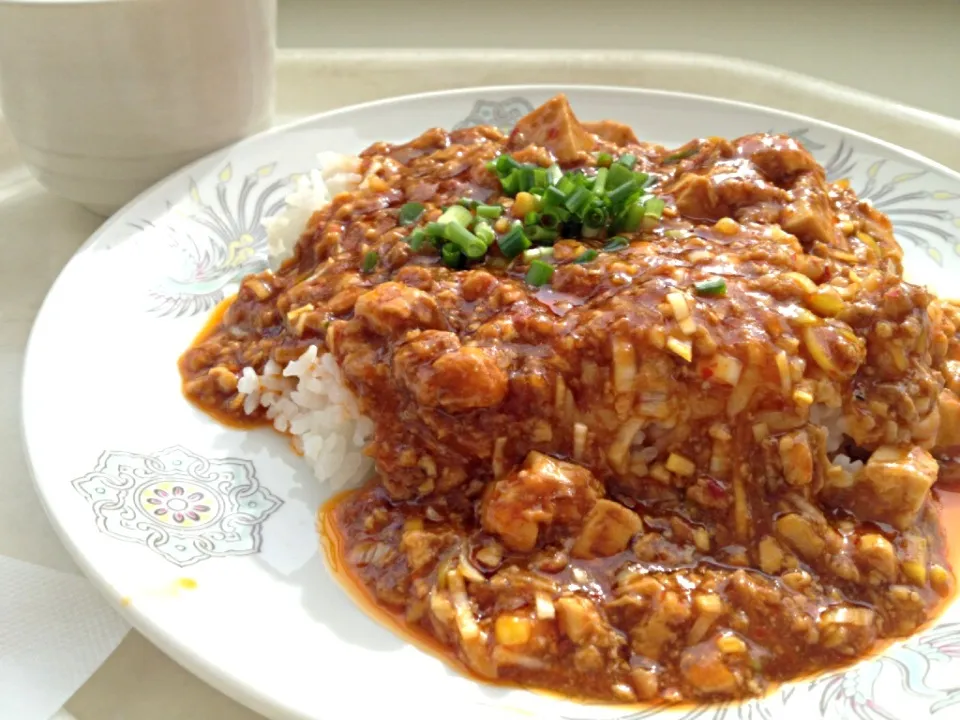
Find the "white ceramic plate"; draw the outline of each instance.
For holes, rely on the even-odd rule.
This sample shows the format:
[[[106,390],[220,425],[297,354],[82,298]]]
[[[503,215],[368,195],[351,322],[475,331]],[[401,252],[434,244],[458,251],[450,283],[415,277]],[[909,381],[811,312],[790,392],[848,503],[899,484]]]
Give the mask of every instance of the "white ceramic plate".
[[[674,146],[700,135],[736,136],[759,131],[790,132],[805,142],[835,179],[843,177],[893,219],[913,278],[949,292],[960,268],[960,176],[913,153],[825,123],[764,108],[687,95],[607,88],[537,87],[471,89],[401,98],[331,112],[251,138],[188,167],[151,189],[107,222],[75,255],[51,290],[36,322],[27,352],[23,389],[24,437],[37,485],[55,526],[84,569],[134,625],[177,660],[233,697],[272,717],[321,718],[416,716],[424,720],[475,717],[647,718],[652,717],[758,720],[888,720],[906,715],[956,717],[960,710],[960,607],[954,606],[929,630],[850,670],[787,686],[765,699],[729,707],[669,710],[582,706],[529,692],[478,685],[408,644],[361,612],[331,577],[319,552],[313,517],[326,495],[281,437],[268,430],[234,432],[211,421],[182,399],[176,361],[206,320],[210,308],[233,289],[238,278],[262,266],[266,248],[260,220],[280,207],[292,177],[312,167],[318,150],[355,152],[378,140],[403,141],[430,127],[488,123],[505,127],[562,88],[583,119],[613,118],[632,124],[640,138]]]

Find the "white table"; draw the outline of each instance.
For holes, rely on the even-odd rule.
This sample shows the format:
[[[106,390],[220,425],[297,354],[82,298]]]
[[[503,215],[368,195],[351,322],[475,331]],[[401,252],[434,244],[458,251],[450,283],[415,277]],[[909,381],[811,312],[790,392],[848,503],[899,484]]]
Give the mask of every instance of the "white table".
[[[281,119],[383,96],[430,89],[513,82],[589,82],[656,86],[721,95],[815,115],[915,148],[960,170],[960,121],[902,108],[844,89],[749,65],[665,54],[584,53],[573,56],[565,53],[443,52],[336,51],[315,53],[282,53],[278,73],[278,109]],[[0,121],[0,282],[0,392],[17,399],[23,347],[31,322],[51,281],[80,243],[101,221],[84,210],[46,194],[11,158],[11,141]],[[166,720],[170,718],[252,720],[258,717],[195,679],[155,649],[136,632],[131,632],[113,655],[66,706],[78,720]],[[0,553],[73,573],[76,569],[53,534],[33,493],[20,447],[18,402],[0,403],[0,490]]]

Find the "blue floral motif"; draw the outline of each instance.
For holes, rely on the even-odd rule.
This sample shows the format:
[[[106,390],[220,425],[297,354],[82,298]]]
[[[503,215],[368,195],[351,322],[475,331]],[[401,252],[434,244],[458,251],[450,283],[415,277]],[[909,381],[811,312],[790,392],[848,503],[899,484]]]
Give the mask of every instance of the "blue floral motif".
[[[73,481],[73,486],[91,505],[100,531],[118,539],[143,545],[181,568],[209,558],[252,554],[260,551],[261,525],[283,502],[259,484],[251,461],[236,458],[206,459],[176,445],[152,454],[143,455],[120,451],[105,451],[93,471]]]

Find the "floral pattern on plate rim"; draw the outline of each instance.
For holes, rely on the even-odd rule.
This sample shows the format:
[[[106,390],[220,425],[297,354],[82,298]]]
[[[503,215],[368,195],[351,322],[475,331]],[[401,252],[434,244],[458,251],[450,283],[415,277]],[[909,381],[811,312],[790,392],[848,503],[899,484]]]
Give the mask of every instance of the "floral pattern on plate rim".
[[[212,557],[247,555],[259,552],[261,541],[261,525],[283,502],[258,482],[252,461],[236,458],[206,459],[178,445],[149,455],[121,451],[107,451],[102,454],[94,470],[72,481],[73,486],[91,505],[99,531],[111,537],[143,545],[173,564],[184,567]]]
[[[259,551],[260,525],[282,502],[259,485],[247,460],[208,461],[178,447],[148,456],[104,452],[96,471],[74,481],[75,486],[93,505],[101,531],[124,540],[146,544],[175,564],[184,566],[215,555],[246,555]],[[170,204],[160,226],[145,221],[134,228],[159,230],[170,247],[182,255],[181,271],[150,289],[154,314],[161,317],[191,317],[209,310],[227,294],[228,288],[246,274],[266,268],[266,235],[261,220],[282,210],[285,191],[297,176],[273,177],[275,164],[263,165],[239,177],[229,163],[220,170],[212,186],[189,179],[189,201]],[[960,622],[944,622],[892,646],[878,657],[806,682],[787,684],[769,696],[735,704],[697,707],[665,715],[676,720],[778,720],[787,705],[815,703],[819,717],[828,720],[896,720],[897,715],[877,697],[883,690],[897,686],[898,699],[908,698],[911,705],[931,718],[960,707],[960,683],[931,683],[936,669],[960,662]],[[849,179],[855,191],[892,219],[897,237],[922,249],[937,265],[944,266],[944,250],[960,254],[960,193],[920,189],[915,182],[928,174],[927,170],[896,172],[882,159],[874,159],[867,168],[846,139],[832,145],[819,141],[808,127],[785,131],[802,142],[823,165],[830,181]],[[204,478],[178,476],[174,482],[137,480],[107,473],[116,458],[139,458],[145,462],[142,472],[175,450],[200,463],[221,462],[249,468],[250,494],[259,498],[245,537],[234,536],[235,547],[221,541],[219,546],[177,544],[175,553],[165,550],[174,537],[200,538],[206,529],[221,526],[217,519],[227,511],[226,494],[204,493]],[[454,129],[487,123],[506,131],[535,105],[520,96],[500,101],[480,99]],[[660,716],[668,707],[660,705],[620,714],[611,720],[645,720]],[[593,715],[568,715],[564,720],[588,720]],[[101,489],[114,493],[107,499],[93,495]],[[117,524],[110,524],[107,513],[117,513]],[[920,207],[917,201],[932,201],[935,207]],[[240,512],[234,504],[228,512]]]
[[[266,231],[262,221],[283,209],[285,196],[293,177],[275,177],[276,163],[261,165],[241,175],[235,173],[232,163],[227,163],[217,174],[212,186],[189,177],[187,199],[175,204],[167,202],[167,210],[156,223],[146,220],[132,225],[137,231],[149,231],[163,241],[178,256],[177,269],[148,290],[151,303],[150,312],[160,317],[179,317],[192,316],[209,311],[229,294],[226,289],[246,275],[267,269]]]

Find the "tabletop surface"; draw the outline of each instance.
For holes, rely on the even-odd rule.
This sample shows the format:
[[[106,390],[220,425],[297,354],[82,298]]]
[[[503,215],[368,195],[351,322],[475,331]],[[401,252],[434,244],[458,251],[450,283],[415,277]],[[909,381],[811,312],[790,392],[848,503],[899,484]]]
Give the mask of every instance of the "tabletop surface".
[[[960,24],[960,3],[950,0],[917,0],[909,4],[858,2],[856,11],[817,0],[809,0],[795,16],[790,39],[792,53],[783,53],[782,27],[789,17],[775,2],[728,2],[719,16],[714,9],[720,5],[703,0],[680,0],[656,6],[656,23],[665,30],[644,44],[645,48],[691,49],[754,59],[819,76],[933,111],[960,116],[960,93],[955,92],[956,74],[930,70],[946,66],[960,67],[960,48],[953,37]],[[0,383],[11,399],[0,405],[0,446],[3,450],[2,488],[6,501],[0,504],[0,527],[6,535],[23,538],[15,553],[22,559],[66,571],[74,569],[46,521],[33,492],[19,445],[19,384],[23,348],[33,319],[51,282],[76,248],[76,243],[55,241],[60,236],[92,233],[101,220],[80,208],[46,194],[24,173],[15,169],[0,182],[0,243],[5,257],[0,269]],[[134,631],[66,706],[77,720],[155,720],[220,718],[246,720],[261,718],[191,676]],[[406,13],[384,0],[326,0],[321,14],[314,0],[281,0],[280,46],[315,44],[412,47],[417,35],[392,32]],[[419,5],[431,36],[456,38],[472,48],[480,44],[539,47],[560,46],[629,48],[633,36],[616,23],[584,31],[571,2],[553,0],[551,38],[516,29],[536,24],[535,2],[520,7],[502,0],[489,0],[484,12],[497,13],[499,6],[512,6],[518,24],[495,26],[490,35],[456,32],[455,15],[429,12],[436,0],[423,0]],[[373,5],[383,21],[362,38],[352,31]],[[595,8],[616,4],[616,0],[596,0],[589,5],[596,18],[604,15]]]
[[[372,48],[456,47],[461,48],[669,50],[724,55],[767,64],[834,82],[934,112],[960,118],[960,94],[956,73],[960,65],[960,3],[956,0],[857,0],[851,3],[834,0],[672,0],[632,0],[628,5],[619,0],[527,0],[485,0],[475,12],[491,21],[484,31],[463,28],[465,1],[418,0],[412,13],[410,4],[386,0],[279,0],[278,41],[281,47]]]

